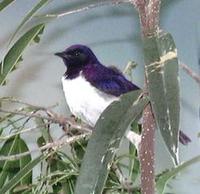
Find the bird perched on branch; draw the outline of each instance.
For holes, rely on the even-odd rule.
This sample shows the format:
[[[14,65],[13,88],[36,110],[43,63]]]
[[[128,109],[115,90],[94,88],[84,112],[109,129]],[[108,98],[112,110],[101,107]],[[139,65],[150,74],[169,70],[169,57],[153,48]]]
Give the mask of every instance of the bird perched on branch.
[[[54,54],[62,58],[65,65],[67,69],[62,78],[62,82],[66,100],[72,114],[79,118],[88,124],[93,127],[96,123],[101,114],[110,103],[119,99],[120,95],[134,90],[138,90],[140,88],[135,85],[124,77],[124,75],[116,68],[111,67],[107,67],[101,64],[91,49],[84,45],[72,45],[64,51],[56,53]]]
[[[65,50],[64,52],[56,53],[56,55],[60,56],[63,60],[67,70],[62,78],[63,89],[65,94],[66,100],[71,112],[85,122],[93,127],[103,111],[109,104],[118,99],[121,94],[126,93],[130,91],[140,89],[135,85],[133,84],[124,77],[121,72],[114,68],[105,66],[100,63],[95,55],[90,48],[82,45],[73,45]]]

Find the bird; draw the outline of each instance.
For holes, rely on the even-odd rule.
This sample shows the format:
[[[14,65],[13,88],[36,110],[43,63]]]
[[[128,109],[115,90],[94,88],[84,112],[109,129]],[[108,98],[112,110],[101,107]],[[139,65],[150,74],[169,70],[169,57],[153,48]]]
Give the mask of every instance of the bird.
[[[116,68],[111,67],[107,67],[100,63],[96,56],[90,48],[84,45],[73,45],[62,52],[56,53],[56,55],[62,58],[67,69],[62,78],[62,83],[65,96],[67,103],[72,114],[79,118],[91,126],[94,127],[98,119],[103,111],[114,101],[119,100],[120,95],[128,92],[134,90],[138,90],[139,88],[124,77],[120,71]]]
[[[86,123],[92,127],[94,127],[99,118],[102,113],[112,102],[120,99],[120,96],[128,92],[141,89],[139,87],[127,79],[122,73],[122,72],[115,67],[103,65],[98,59],[92,50],[88,46],[79,44],[76,44],[69,47],[63,51],[55,53],[55,55],[61,57],[66,67],[66,71],[62,77],[62,83],[63,89],[67,103],[71,112],[75,117],[79,118]],[[184,135],[183,142],[187,142],[191,139],[187,139]]]

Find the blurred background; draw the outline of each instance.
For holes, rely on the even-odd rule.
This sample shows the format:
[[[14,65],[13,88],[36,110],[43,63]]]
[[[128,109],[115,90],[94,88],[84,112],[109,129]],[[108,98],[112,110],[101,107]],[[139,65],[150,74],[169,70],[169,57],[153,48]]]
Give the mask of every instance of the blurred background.
[[[133,72],[133,82],[143,88],[144,68],[144,63],[138,16],[136,10],[128,4],[121,4],[114,6],[110,5],[97,8],[87,11],[54,19],[46,19],[47,24],[43,33],[39,44],[32,44],[25,52],[23,56],[23,61],[18,65],[18,69],[9,75],[7,85],[0,88],[0,96],[12,96],[29,103],[44,106],[50,106],[58,103],[56,110],[59,114],[70,115],[69,110],[65,101],[61,84],[61,78],[66,69],[61,60],[54,56],[54,53],[60,51],[73,44],[84,44],[90,46],[102,63],[108,65],[114,65],[123,70],[130,59],[133,60],[139,64]],[[161,28],[169,32],[173,35],[178,51],[179,60],[192,68],[195,72],[200,73],[200,67],[198,63],[200,56],[200,17],[199,13],[200,5],[200,0],[163,0],[161,12]],[[200,154],[200,140],[198,136],[200,132],[199,107],[200,107],[200,92],[199,87],[195,81],[182,70],[180,68],[181,106],[181,128],[193,141],[187,146],[180,145],[180,159],[182,162]],[[12,35],[25,15],[38,1],[34,0],[20,0],[12,4],[7,8],[0,12],[0,24],[1,28],[0,43],[0,57],[3,58],[10,46],[8,43]],[[171,193],[180,194],[197,194],[200,190],[200,173],[199,175],[200,164],[196,164],[184,171],[169,183],[167,190]],[[26,31],[34,24],[45,20],[40,16],[49,13],[60,13],[95,2],[94,0],[76,0],[72,1],[66,0],[61,0],[57,1],[52,1],[39,12],[40,17],[36,17],[24,27],[20,34]],[[156,153],[156,171],[160,172],[173,166],[172,162],[159,134],[157,134]],[[29,136],[26,139],[30,149],[34,148],[35,138]],[[60,136],[61,130],[55,130],[51,132],[55,137]]]

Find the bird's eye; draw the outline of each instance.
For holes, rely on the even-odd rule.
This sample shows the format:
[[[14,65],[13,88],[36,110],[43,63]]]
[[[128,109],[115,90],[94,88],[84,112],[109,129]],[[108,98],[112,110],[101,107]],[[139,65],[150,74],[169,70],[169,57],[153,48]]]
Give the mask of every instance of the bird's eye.
[[[79,56],[81,54],[80,51],[75,51],[74,55],[77,56]]]

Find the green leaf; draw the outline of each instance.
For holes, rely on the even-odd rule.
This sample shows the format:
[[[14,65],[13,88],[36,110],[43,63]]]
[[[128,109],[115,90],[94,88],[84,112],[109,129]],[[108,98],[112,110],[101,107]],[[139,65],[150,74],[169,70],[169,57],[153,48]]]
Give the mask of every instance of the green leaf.
[[[156,36],[150,37],[144,39],[144,44],[145,64],[146,62],[145,68],[150,97],[151,105],[152,105],[157,124],[166,145],[170,153],[175,164],[178,164],[178,147],[179,131],[180,109],[179,83],[178,78],[178,67],[177,50],[172,36],[168,33],[161,32]]]
[[[31,19],[38,10],[46,4],[48,4],[46,3],[50,0],[40,0],[28,13],[24,18],[20,24],[17,28],[13,35],[12,36],[10,42],[14,39],[15,36],[24,25],[25,23]]]
[[[6,154],[8,156],[14,154],[15,151],[17,146],[17,138],[18,138],[16,135],[15,137],[7,140],[2,147],[0,151],[0,155],[2,155]],[[3,186],[9,174],[9,168],[11,163],[8,161],[0,161],[0,189]],[[15,165],[12,165],[12,170],[16,170],[15,167]]]
[[[67,179],[67,182],[64,186],[62,192],[63,190],[64,194],[74,194],[74,182],[73,184],[74,181],[69,179],[68,181]]]
[[[0,128],[0,137],[2,134],[4,129],[2,128]]]
[[[0,11],[2,11],[2,10],[13,2],[15,1],[13,0],[2,0],[2,2],[0,2]]]
[[[190,166],[195,163],[200,162],[200,156],[198,156],[191,159],[192,160],[187,161],[176,167],[171,169],[172,170],[168,170],[161,174],[157,176],[156,181],[156,188],[159,194],[163,194],[164,192],[165,187],[168,181],[179,173],[186,168]]]
[[[45,155],[40,155],[40,156],[33,160],[29,163],[21,170],[10,180],[0,189],[0,193],[5,193],[10,190],[20,182],[34,167],[43,160],[47,158],[49,156],[44,154]]]
[[[0,63],[0,85],[2,85],[5,83],[7,75],[10,73],[19,61],[21,58],[22,53],[29,43],[34,40],[34,38],[38,36],[44,28],[45,25],[44,24],[40,24],[36,26],[35,26],[32,28],[27,32],[17,41],[16,42],[8,52],[3,60],[4,61]]]
[[[7,178],[11,178],[21,169],[27,164],[31,161],[31,155],[26,155],[18,160],[12,161],[0,161],[0,173],[1,171],[0,178],[0,185],[2,188],[2,186]],[[10,155],[22,153],[28,151],[29,151],[27,146],[25,142],[21,139],[19,135],[16,136],[11,138],[6,141],[2,147],[0,151],[0,155],[8,156]],[[32,182],[32,173],[29,173],[28,175],[21,180],[21,184],[31,184]]]
[[[83,157],[85,153],[85,151],[88,141],[88,139],[83,139],[76,142],[74,142],[71,144],[71,148],[74,159],[78,160],[77,159],[79,160],[77,161],[82,161]]]
[[[48,167],[46,168],[50,169],[50,173],[53,173],[58,171],[63,172],[66,170],[69,170],[71,165],[74,163],[69,159],[71,158],[66,156],[68,155],[62,154],[61,154],[57,152],[53,155],[46,161],[48,165]],[[59,193],[61,190],[62,188],[62,193],[64,194],[68,194],[70,193],[68,189],[70,188],[69,185],[69,181],[66,177],[61,179],[60,180],[60,175],[55,176],[51,177],[51,182],[55,182],[51,184],[52,186],[53,193]],[[47,127],[40,127],[42,132],[42,136],[39,138],[38,138],[37,142],[39,146],[39,147],[46,143],[51,142],[53,141],[51,135],[50,137],[49,131]],[[43,119],[36,119],[36,122],[38,126],[46,125]],[[65,156],[70,160],[70,165],[66,163],[62,160],[62,156]],[[73,171],[74,171],[74,169],[70,169]]]
[[[51,178],[51,182],[52,188],[54,193],[59,193],[60,190],[62,190],[62,193],[65,194],[65,193],[67,194],[71,193],[71,190],[74,190],[74,186],[76,178],[75,174],[77,174],[77,171],[76,173],[74,168],[73,168],[71,163],[66,163],[61,156],[61,154],[59,153],[55,153],[55,154],[48,162],[50,169],[50,173],[59,172],[65,173],[65,176],[61,177],[60,175],[54,176]]]
[[[25,167],[23,166],[26,166],[30,161],[31,163],[31,155],[29,155],[31,154],[27,155],[23,157],[22,156],[19,160],[19,168],[21,169]],[[21,153],[29,151],[29,150],[24,140],[20,138],[19,140],[18,138],[18,153]],[[21,184],[23,185],[24,184],[31,184],[32,182],[32,174],[31,172],[21,180]]]
[[[142,111],[148,102],[148,100],[139,98],[142,92],[138,90],[133,92],[128,93],[122,96],[119,101],[114,102],[104,111],[95,125],[95,129],[89,141],[83,160],[80,171],[80,174],[77,181],[75,190],[75,194],[86,194],[91,193],[100,194],[102,191],[111,166],[114,155],[118,148],[122,138],[127,128],[131,121],[136,119],[137,117]]]

